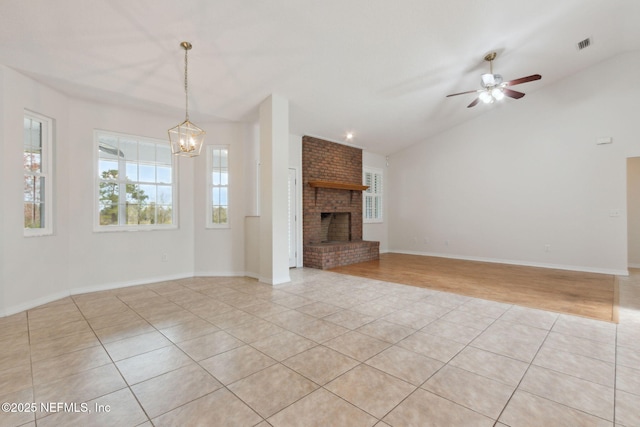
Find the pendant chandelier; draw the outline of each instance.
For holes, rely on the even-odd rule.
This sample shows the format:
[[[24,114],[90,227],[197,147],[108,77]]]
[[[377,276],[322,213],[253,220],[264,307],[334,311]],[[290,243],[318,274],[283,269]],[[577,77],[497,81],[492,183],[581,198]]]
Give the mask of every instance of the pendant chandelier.
[[[168,130],[168,132],[171,148],[173,154],[188,157],[194,157],[199,155],[203,144],[206,132],[189,121],[188,98],[188,52],[192,47],[191,43],[187,42],[183,42],[179,45],[185,50],[184,82],[185,96],[185,121],[178,125]]]

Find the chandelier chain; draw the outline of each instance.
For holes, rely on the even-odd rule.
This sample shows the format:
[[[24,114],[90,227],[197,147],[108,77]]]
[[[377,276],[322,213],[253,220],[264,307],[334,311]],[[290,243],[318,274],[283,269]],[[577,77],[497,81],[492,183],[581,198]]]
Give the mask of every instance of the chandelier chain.
[[[185,101],[186,121],[190,120],[189,119],[188,102],[188,49],[185,48],[185,70],[184,81],[185,97]]]

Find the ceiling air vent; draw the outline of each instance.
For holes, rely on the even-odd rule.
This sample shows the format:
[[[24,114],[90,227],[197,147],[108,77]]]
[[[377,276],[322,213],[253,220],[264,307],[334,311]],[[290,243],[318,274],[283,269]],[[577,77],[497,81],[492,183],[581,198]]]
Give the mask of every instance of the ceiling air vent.
[[[587,38],[583,40],[578,42],[576,45],[578,51],[582,50],[590,46],[591,46],[592,42],[591,38]]]

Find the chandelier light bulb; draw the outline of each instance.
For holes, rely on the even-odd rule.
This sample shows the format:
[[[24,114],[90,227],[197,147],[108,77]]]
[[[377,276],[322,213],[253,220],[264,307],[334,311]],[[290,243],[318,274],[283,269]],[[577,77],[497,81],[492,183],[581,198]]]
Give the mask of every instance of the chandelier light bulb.
[[[491,95],[498,101],[503,99],[504,98],[504,94],[501,88],[500,88],[497,87],[492,90]]]

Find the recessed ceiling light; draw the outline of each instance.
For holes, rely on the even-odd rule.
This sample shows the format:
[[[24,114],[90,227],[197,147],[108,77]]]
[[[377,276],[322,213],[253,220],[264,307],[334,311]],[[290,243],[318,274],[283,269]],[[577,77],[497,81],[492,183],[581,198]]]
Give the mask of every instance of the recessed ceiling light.
[[[355,135],[351,132],[348,132],[346,135],[346,139],[350,141],[351,140],[353,140],[354,136]]]

